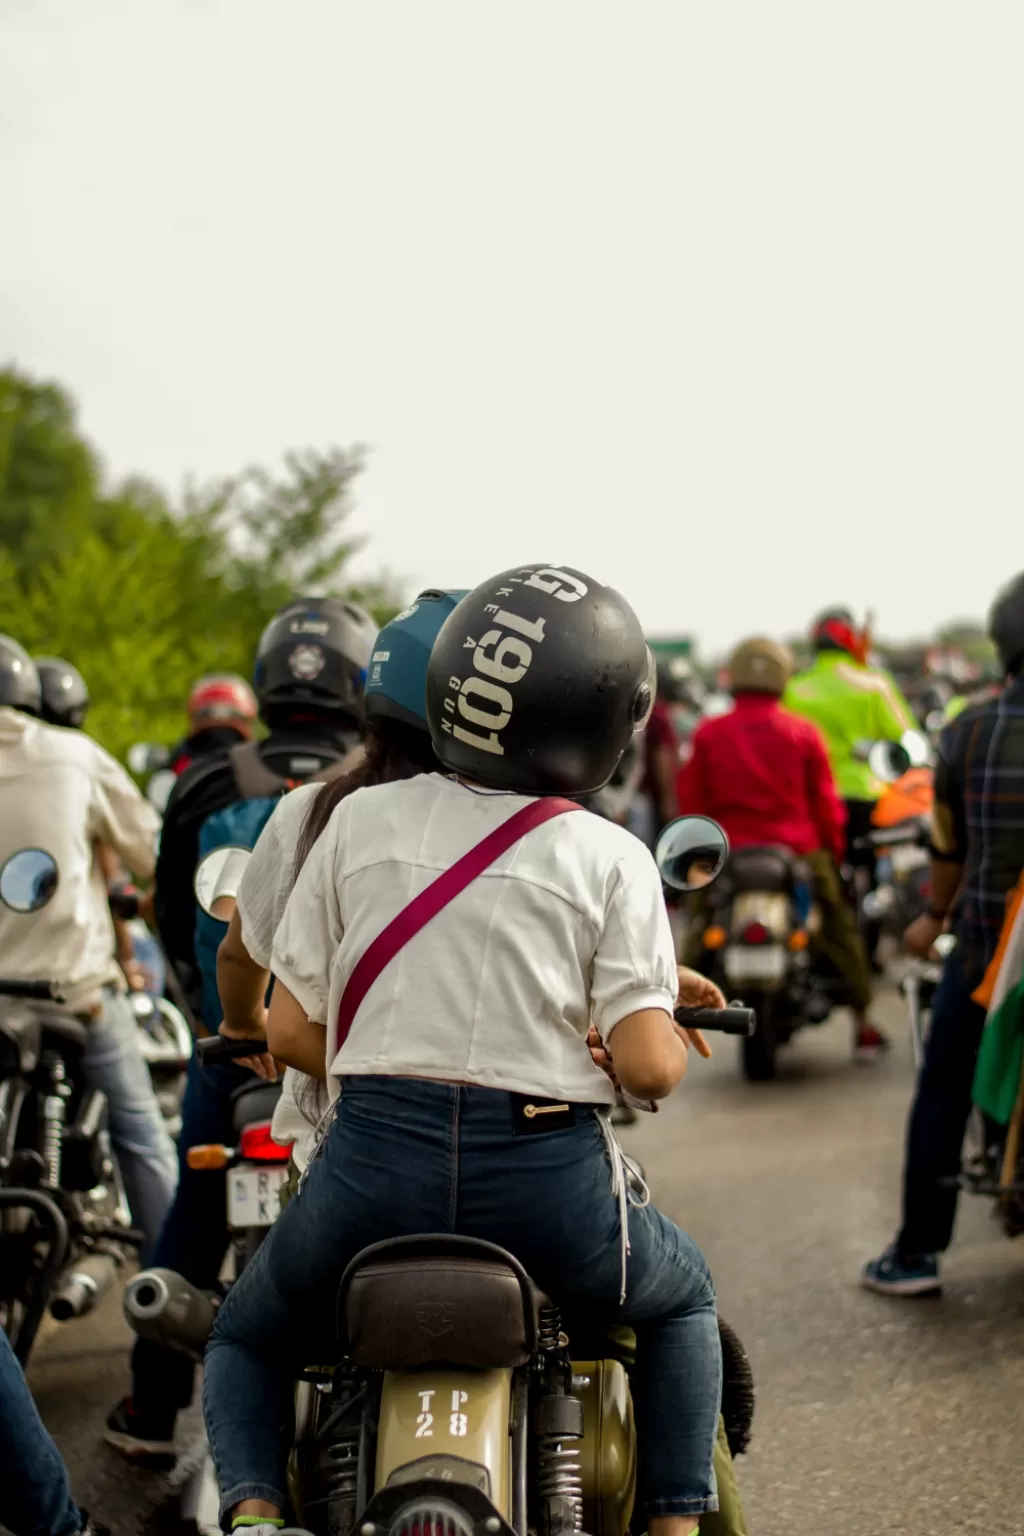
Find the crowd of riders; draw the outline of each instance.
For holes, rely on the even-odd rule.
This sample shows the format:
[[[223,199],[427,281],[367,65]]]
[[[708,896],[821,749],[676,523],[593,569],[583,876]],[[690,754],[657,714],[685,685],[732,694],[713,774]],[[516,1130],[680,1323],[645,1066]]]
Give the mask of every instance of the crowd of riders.
[[[222,1496],[222,1526],[268,1536],[286,1521],[289,1400],[295,1371],[331,1327],[339,1279],[356,1252],[373,1241],[430,1229],[483,1238],[509,1249],[546,1291],[636,1330],[634,1389],[640,1452],[638,1505],[653,1536],[707,1531],[718,1505],[722,1360],[709,1266],[691,1238],[647,1201],[620,1199],[608,1113],[618,1087],[651,1102],[675,1090],[704,1039],[673,1022],[677,1000],[724,1002],[717,988],[679,964],[652,846],[678,814],[712,816],[734,846],[779,845],[811,861],[825,942],[847,984],[858,1057],[874,1059],[888,1044],[871,1017],[873,958],[852,904],[863,836],[882,788],[866,748],[904,740],[921,722],[847,610],[829,609],[811,625],[811,662],[799,672],[783,644],[747,637],[727,662],[727,698],[710,694],[686,661],[655,661],[632,607],[614,590],[575,568],[534,564],[497,574],[471,591],[429,588],[382,629],[345,598],[299,597],[270,622],[256,649],[252,684],[228,674],[200,678],[187,701],[188,730],[168,755],[175,781],[161,818],[130,777],[85,731],[88,686],[73,665],[0,637],[0,863],[27,845],[52,851],[60,873],[55,893],[31,923],[0,905],[0,971],[55,982],[91,1034],[83,1067],[104,1094],[145,1262],[175,1270],[201,1289],[216,1287],[228,1244],[224,1184],[188,1167],[190,1147],[230,1141],[232,1096],[250,1073],[285,1077],[272,1134],[293,1149],[292,1198],[220,1309],[205,1366],[204,1408]],[[998,943],[1004,900],[1024,869],[1024,817],[1005,808],[1024,799],[1024,576],[997,597],[990,622],[1002,675],[946,718],[934,752],[933,905],[907,938],[923,954],[945,927],[955,932],[912,1113],[901,1234],[864,1272],[865,1285],[899,1294],[938,1289],[938,1256],[952,1235],[957,1165],[984,1013],[970,999]],[[161,1118],[125,996],[132,965],[110,917],[107,887],[127,873],[150,889],[142,901],[199,1034],[261,1042],[248,1060],[189,1070],[176,1149]],[[0,1416],[6,1461],[29,1470],[0,1493],[0,1518],[14,1533],[92,1530],[0,1337]],[[186,1357],[142,1339],[133,1349],[131,1392],[109,1410],[105,1438],[128,1457],[158,1463],[174,1457],[177,1415],[192,1401],[194,1367]],[[195,869],[213,848],[252,849],[226,934],[196,909]],[[483,847],[489,851],[417,939],[409,904]],[[359,997],[352,982],[382,929],[408,929],[388,964]],[[522,1117],[527,1099],[552,1109],[541,1136]]]

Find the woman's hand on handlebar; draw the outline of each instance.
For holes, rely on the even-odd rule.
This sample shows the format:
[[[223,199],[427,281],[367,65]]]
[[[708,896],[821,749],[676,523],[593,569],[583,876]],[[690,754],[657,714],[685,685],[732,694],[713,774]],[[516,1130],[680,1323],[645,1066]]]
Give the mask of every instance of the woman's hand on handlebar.
[[[677,969],[679,983],[676,1006],[726,1008],[726,999],[718,986],[708,978],[695,971],[680,965]]]
[[[720,1009],[726,1007],[726,999],[718,986],[708,978],[689,968],[681,965],[677,967],[679,987],[677,1001],[679,1005]],[[712,1049],[701,1031],[675,1024],[676,1032],[687,1046],[692,1045],[702,1058],[709,1059],[712,1055]]]
[[[248,1020],[230,1021],[226,1019],[220,1025],[219,1034],[229,1039],[250,1039],[257,1035],[266,1036],[266,1009],[261,1009],[258,1016]],[[273,1056],[268,1053],[257,1055],[237,1058],[238,1065],[249,1068],[260,1078],[267,1081],[276,1081],[281,1070]]]

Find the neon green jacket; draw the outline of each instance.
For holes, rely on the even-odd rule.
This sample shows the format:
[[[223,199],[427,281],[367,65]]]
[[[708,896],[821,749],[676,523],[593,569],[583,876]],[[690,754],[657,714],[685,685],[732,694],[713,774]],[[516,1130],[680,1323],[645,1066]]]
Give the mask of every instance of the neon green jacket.
[[[843,799],[877,800],[883,788],[866,763],[853,755],[856,745],[883,740],[899,740],[907,730],[916,729],[916,721],[894,678],[882,670],[861,666],[842,652],[821,652],[809,669],[791,679],[782,701],[785,707],[816,724],[824,737],[839,794]]]

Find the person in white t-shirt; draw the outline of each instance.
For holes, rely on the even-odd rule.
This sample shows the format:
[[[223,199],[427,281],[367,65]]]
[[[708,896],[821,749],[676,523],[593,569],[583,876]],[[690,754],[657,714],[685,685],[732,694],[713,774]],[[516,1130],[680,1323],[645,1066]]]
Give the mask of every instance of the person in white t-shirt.
[[[431,648],[443,623],[466,592],[428,589],[377,634],[363,699],[367,732],[347,771],[326,785],[310,784],[294,789],[279,802],[255,845],[239,887],[236,908],[218,954],[218,987],[224,1012],[220,1033],[230,1038],[247,1039],[264,1035],[272,946],[299,868],[342,800],[358,788],[408,778],[436,767],[426,720],[426,674]],[[325,1085],[326,1067],[322,1050],[316,1073],[309,1074],[287,1067],[272,1124],[273,1140],[291,1146],[293,1160],[300,1173],[305,1168],[330,1099]],[[265,1071],[255,1059],[254,1070]]]
[[[205,1406],[226,1524],[272,1529],[285,1505],[293,1374],[334,1336],[337,1288],[345,1267],[365,1246],[390,1237],[445,1230],[503,1245],[561,1304],[634,1326],[638,1338],[634,1390],[640,1457],[638,1502],[653,1536],[689,1536],[717,1502],[712,1465],[721,1391],[721,1356],[713,1286],[703,1257],[691,1239],[655,1209],[624,1199],[621,1155],[606,1123],[614,1089],[586,1047],[594,1025],[626,1090],[653,1100],[670,1094],[686,1072],[688,1039],[672,1018],[678,986],[674,950],[657,870],[649,852],[625,830],[554,797],[590,794],[604,783],[653,702],[654,667],[637,618],[619,594],[574,569],[522,565],[480,586],[457,606],[434,644],[428,675],[428,717],[436,755],[448,771],[361,789],[341,800],[300,871],[274,940],[267,1042],[274,1055],[314,1075],[326,1064],[337,1111],[307,1178],[219,1312],[206,1361]],[[374,975],[354,1010],[345,990],[372,943],[420,895],[481,842],[527,815],[534,825],[506,846]]]
[[[37,669],[20,645],[0,635],[0,868],[24,849],[39,849],[55,861],[57,873],[52,897],[36,909],[24,910],[0,901],[0,955],[5,976],[58,983],[68,1009],[89,1025],[81,1066],[87,1082],[106,1096],[111,1136],[123,1174],[133,1221],[145,1235],[144,1258],[154,1246],[175,1191],[178,1161],[141,1052],[136,1018],[125,996],[125,981],[115,956],[115,940],[106,879],[98,849],[111,849],[134,874],[147,879],[153,872],[160,819],[121,766],[85,733],[45,724],[39,718],[41,691]]]

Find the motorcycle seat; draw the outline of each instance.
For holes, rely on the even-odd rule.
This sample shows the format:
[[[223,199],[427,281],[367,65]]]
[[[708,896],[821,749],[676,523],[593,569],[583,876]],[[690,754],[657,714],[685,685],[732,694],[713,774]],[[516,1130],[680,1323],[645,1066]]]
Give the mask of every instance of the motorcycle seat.
[[[388,1240],[366,1249],[352,1261],[341,1281],[338,1309],[339,1337],[347,1341],[349,1356],[357,1366],[382,1370],[411,1370],[429,1366],[481,1369],[507,1368],[524,1365],[537,1349],[539,1314],[546,1302],[516,1258],[496,1245],[447,1233]]]
[[[790,892],[797,883],[810,883],[813,879],[813,873],[807,861],[786,848],[778,846],[750,846],[732,849],[727,867],[729,879],[734,889],[773,892]]]
[[[232,1111],[233,1129],[237,1133],[249,1125],[272,1119],[281,1094],[281,1083],[266,1082],[254,1076],[251,1084],[246,1083],[232,1093]]]
[[[39,1012],[39,1022],[43,1031],[44,1041],[49,1037],[55,1037],[64,1042],[81,1048],[85,1046],[88,1036],[88,1022],[74,1015],[54,1009]]]

